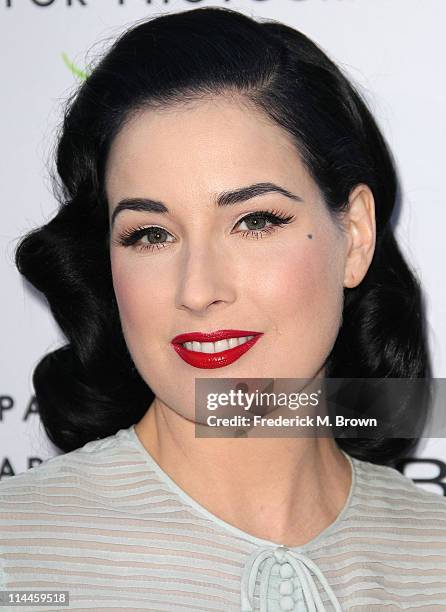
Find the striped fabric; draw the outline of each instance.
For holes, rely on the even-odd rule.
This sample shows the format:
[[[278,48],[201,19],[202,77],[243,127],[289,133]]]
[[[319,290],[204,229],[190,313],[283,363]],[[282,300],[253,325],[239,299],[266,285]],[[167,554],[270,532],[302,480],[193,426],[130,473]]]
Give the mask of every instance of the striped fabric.
[[[70,605],[0,607],[4,610],[89,610],[212,611],[235,612],[254,610],[263,612],[343,610],[360,611],[446,610],[446,499],[420,488],[396,470],[351,458],[352,486],[344,508],[333,523],[305,546],[290,548],[249,535],[210,513],[175,484],[143,447],[132,426],[102,440],[90,442],[81,449],[51,459],[37,467],[0,483],[0,590],[70,591]]]

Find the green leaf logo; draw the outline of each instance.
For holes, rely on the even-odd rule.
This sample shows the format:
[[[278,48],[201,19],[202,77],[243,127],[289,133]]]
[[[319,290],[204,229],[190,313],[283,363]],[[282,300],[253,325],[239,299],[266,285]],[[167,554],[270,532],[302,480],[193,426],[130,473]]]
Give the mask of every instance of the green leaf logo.
[[[70,60],[65,52],[62,52],[61,56],[63,60],[63,61],[72,74],[78,78],[82,80],[86,80],[88,76],[87,72],[82,70],[79,68]]]

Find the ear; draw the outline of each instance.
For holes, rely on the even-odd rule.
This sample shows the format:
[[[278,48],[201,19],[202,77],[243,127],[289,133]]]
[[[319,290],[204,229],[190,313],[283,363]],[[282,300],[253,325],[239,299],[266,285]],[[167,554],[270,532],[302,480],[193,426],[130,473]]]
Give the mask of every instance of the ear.
[[[349,206],[345,213],[344,221],[347,238],[347,248],[345,265],[344,284],[345,287],[354,287],[360,284],[366,274],[371,262],[375,248],[376,238],[375,205],[374,198],[370,188],[364,184],[359,184],[350,192],[349,201]]]

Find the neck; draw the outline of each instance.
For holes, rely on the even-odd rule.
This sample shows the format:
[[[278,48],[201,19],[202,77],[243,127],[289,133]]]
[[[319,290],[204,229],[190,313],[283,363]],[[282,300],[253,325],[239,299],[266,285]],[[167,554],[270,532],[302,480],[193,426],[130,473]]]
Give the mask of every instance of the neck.
[[[349,463],[332,437],[292,438],[195,438],[195,423],[186,419],[155,399],[142,420],[134,428],[143,445],[158,464],[188,495],[210,512],[226,522],[256,537],[273,541],[290,547],[301,546],[315,537],[332,523],[345,505],[351,485],[351,471]]]

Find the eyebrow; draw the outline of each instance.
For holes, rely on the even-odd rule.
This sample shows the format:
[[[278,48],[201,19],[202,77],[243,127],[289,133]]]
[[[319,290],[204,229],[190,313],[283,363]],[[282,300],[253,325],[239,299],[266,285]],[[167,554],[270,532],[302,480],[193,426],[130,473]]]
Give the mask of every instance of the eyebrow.
[[[221,207],[230,206],[247,201],[252,198],[269,193],[278,193],[294,201],[303,202],[301,197],[292,193],[284,188],[270,182],[263,182],[220,193],[215,200],[216,207]],[[162,202],[146,198],[127,198],[120,201],[113,211],[111,218],[111,225],[112,227],[118,214],[124,210],[163,213],[169,213],[168,207]]]

